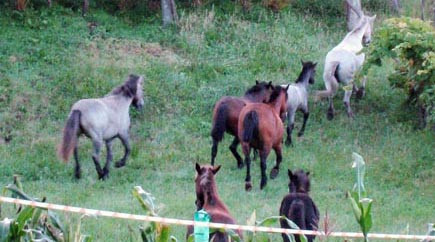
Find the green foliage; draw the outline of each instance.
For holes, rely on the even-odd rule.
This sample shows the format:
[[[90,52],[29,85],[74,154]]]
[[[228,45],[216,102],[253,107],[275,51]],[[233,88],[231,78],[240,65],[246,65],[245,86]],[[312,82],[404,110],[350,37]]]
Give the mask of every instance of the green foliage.
[[[19,206],[17,210],[17,217],[13,219],[6,218],[0,221],[0,242],[13,241],[42,241],[65,242],[92,242],[92,237],[81,234],[81,220],[86,216],[84,215],[80,218],[74,232],[72,224],[66,226],[62,223],[57,214],[46,209],[38,208],[29,206],[25,207]],[[27,200],[41,202],[39,199],[33,198],[28,195],[24,192],[18,176],[14,176],[14,184],[10,184],[4,187],[3,191],[3,195],[5,195],[9,192],[13,198],[17,198]],[[41,200],[45,202],[45,198]]]
[[[306,13],[309,13],[326,17],[327,16],[333,17],[334,16],[345,16],[345,5],[344,0],[330,0],[326,1],[322,0],[291,0],[291,5],[295,8]],[[388,1],[380,0],[361,0],[361,4],[363,8],[366,8],[372,11],[381,12],[388,12],[389,6]]]
[[[435,124],[435,31],[429,22],[425,22],[419,19],[407,18],[393,18],[384,21],[383,25],[378,29],[374,37],[374,41],[369,50],[369,57],[364,68],[366,70],[373,64],[381,65],[382,60],[386,57],[395,59],[394,72],[389,75],[388,79],[391,85],[398,88],[403,89],[408,96],[408,102],[418,107],[425,108],[428,113],[429,121]]]
[[[168,225],[158,222],[146,222],[140,229],[142,241],[147,242],[159,242],[178,241],[175,237],[170,235],[170,228]],[[133,191],[133,195],[139,202],[141,206],[148,216],[158,216],[158,207],[156,206],[154,201],[155,199],[152,194],[145,191],[140,186],[136,186]]]
[[[365,238],[365,241],[367,241],[367,235],[372,226],[372,219],[371,212],[372,204],[373,200],[369,198],[366,198],[366,193],[364,185],[365,163],[362,157],[358,153],[353,153],[353,163],[352,167],[356,169],[357,181],[352,192],[347,193],[349,199],[351,203],[354,214],[357,221]]]

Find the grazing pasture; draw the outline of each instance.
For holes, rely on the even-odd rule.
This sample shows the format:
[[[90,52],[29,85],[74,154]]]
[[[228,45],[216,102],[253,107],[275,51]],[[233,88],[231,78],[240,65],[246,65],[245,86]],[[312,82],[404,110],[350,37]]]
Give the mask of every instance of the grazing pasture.
[[[140,214],[142,209],[132,195],[133,186],[139,185],[154,195],[164,206],[159,214],[167,217],[192,218],[195,210],[195,162],[205,164],[210,162],[212,113],[214,104],[223,96],[241,96],[256,80],[271,81],[275,84],[287,84],[296,79],[300,71],[300,59],[318,62],[315,84],[309,88],[311,93],[324,88],[322,78],[325,54],[342,40],[346,33],[344,18],[321,19],[300,14],[289,8],[277,14],[255,8],[248,14],[219,7],[191,13],[181,12],[179,27],[162,29],[159,21],[151,19],[135,26],[122,18],[95,10],[84,18],[78,13],[55,6],[51,10],[27,11],[21,15],[0,9],[0,176],[0,187],[10,183],[14,174],[19,174],[28,193],[54,203]],[[366,160],[366,186],[370,197],[374,199],[372,232],[395,233],[425,233],[426,223],[435,222],[435,135],[427,130],[416,130],[413,111],[402,105],[407,96],[391,88],[386,80],[391,64],[380,68],[372,68],[367,78],[366,95],[360,102],[351,102],[356,119],[349,119],[341,104],[342,94],[333,102],[337,107],[335,119],[329,122],[324,115],[328,103],[309,100],[310,121],[303,137],[297,139],[293,147],[283,147],[282,171],[302,169],[311,172],[311,197],[316,203],[322,218],[327,209],[335,231],[359,231],[346,194],[354,184],[355,174],[351,167],[351,155],[354,150]],[[56,155],[56,147],[61,141],[63,127],[72,104],[82,98],[101,97],[120,84],[130,72],[143,76],[144,107],[142,112],[131,109],[130,156],[125,167],[111,170],[110,177],[104,181],[98,179],[91,157],[92,145],[90,139],[80,138],[82,180],[73,179],[73,161],[65,165]],[[238,223],[244,224],[255,208],[259,219],[272,215],[278,215],[281,199],[288,191],[288,177],[283,171],[261,191],[256,184],[250,192],[245,192],[242,185],[245,177],[245,170],[239,170],[228,147],[232,141],[231,135],[224,135],[215,163],[222,166],[216,178],[219,194]],[[94,236],[95,241],[122,241],[133,231],[138,235],[138,222],[87,217],[83,222],[83,232]],[[124,155],[120,141],[113,141],[113,157],[116,161]],[[251,174],[254,181],[260,181],[259,159],[252,162]],[[1,218],[13,216],[11,205],[2,205]],[[182,240],[187,229],[183,227],[174,227],[174,235]],[[276,156],[269,155],[269,170]],[[302,117],[296,117],[296,129],[302,122]],[[373,30],[385,16],[378,16]]]

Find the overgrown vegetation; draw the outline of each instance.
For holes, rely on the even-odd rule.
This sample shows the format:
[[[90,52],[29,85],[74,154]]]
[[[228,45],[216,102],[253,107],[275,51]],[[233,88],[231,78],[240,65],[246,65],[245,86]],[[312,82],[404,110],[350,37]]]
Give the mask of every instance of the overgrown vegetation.
[[[394,18],[385,21],[376,33],[375,41],[370,48],[368,61],[366,65],[381,64],[381,61],[386,58],[392,58],[395,60],[394,71],[388,77],[390,84],[394,87],[402,89],[408,96],[408,103],[420,109],[421,126],[425,127],[427,118],[432,125],[435,125],[435,31],[429,22],[424,22],[418,19],[408,18]]]
[[[211,114],[214,103],[224,95],[239,96],[257,80],[270,80],[277,84],[292,83],[300,72],[300,59],[319,62],[313,91],[324,88],[322,78],[324,56],[345,36],[344,16],[315,18],[294,8],[286,8],[275,14],[261,6],[255,6],[245,14],[230,1],[212,7],[208,5],[191,12],[181,10],[178,28],[162,28],[158,17],[134,24],[129,20],[94,8],[84,19],[80,13],[55,5],[51,8],[31,9],[18,13],[1,9],[0,26],[0,184],[7,185],[12,174],[20,174],[25,188],[33,194],[44,194],[52,203],[139,214],[144,212],[140,206],[132,206],[131,188],[139,184],[166,205],[159,212],[160,216],[191,219],[195,209],[194,162],[208,163],[210,159],[210,142]],[[354,172],[349,170],[348,158],[352,151],[360,153],[367,161],[371,174],[366,183],[377,205],[372,207],[373,221],[371,232],[398,233],[409,227],[409,233],[427,233],[426,224],[432,221],[435,209],[433,187],[435,183],[433,148],[435,137],[426,130],[414,130],[414,114],[400,106],[407,98],[388,84],[387,75],[394,70],[394,64],[388,61],[381,67],[375,66],[368,71],[367,96],[353,107],[358,117],[351,121],[346,117],[340,98],[336,99],[337,119],[329,123],[324,116],[326,104],[310,102],[310,118],[304,137],[295,140],[295,147],[283,149],[282,172],[287,168],[309,170],[313,176],[311,195],[322,215],[327,208],[330,219],[335,221],[334,231],[359,231],[350,206],[335,206],[349,203],[345,195],[354,179]],[[104,96],[115,86],[121,83],[130,72],[145,75],[144,91],[147,102],[142,113],[132,110],[131,140],[132,152],[125,168],[112,170],[108,181],[99,182],[91,159],[92,145],[89,140],[81,139],[80,150],[83,175],[79,182],[73,179],[73,164],[63,164],[56,158],[55,149],[60,140],[61,131],[71,106],[78,99]],[[232,155],[227,148],[232,140],[225,137],[215,161],[223,167],[217,178],[221,198],[228,206],[238,223],[244,223],[255,209],[259,218],[278,214],[279,203],[288,190],[287,177],[282,173],[262,191],[255,189],[248,194],[243,191],[244,172],[237,169]],[[98,241],[122,241],[140,226],[137,222],[101,218],[83,220],[81,230]],[[1,219],[15,217],[15,208],[4,204]],[[185,238],[185,227],[171,226],[172,234],[178,238]],[[123,150],[118,142],[114,142],[114,159],[121,157]],[[251,176],[259,178],[259,165],[253,164]],[[268,163],[268,171],[275,159],[271,156]],[[271,235],[272,240],[280,240],[280,236]],[[296,120],[297,127],[302,120]]]

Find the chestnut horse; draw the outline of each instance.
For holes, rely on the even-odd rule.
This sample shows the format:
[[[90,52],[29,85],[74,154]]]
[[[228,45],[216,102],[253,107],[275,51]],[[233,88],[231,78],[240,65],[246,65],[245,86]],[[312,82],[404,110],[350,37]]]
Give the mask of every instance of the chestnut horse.
[[[287,92],[289,85],[285,88],[279,86],[275,86],[268,103],[251,103],[246,105],[242,110],[239,117],[238,132],[239,140],[241,140],[242,148],[245,158],[246,167],[247,172],[245,182],[245,189],[248,191],[252,189],[250,170],[250,154],[251,148],[257,149],[259,150],[261,165],[261,178],[260,189],[263,189],[267,182],[266,171],[266,160],[272,148],[273,148],[276,154],[276,165],[271,171],[270,178],[275,179],[279,172],[279,166],[282,160],[282,142],[284,130],[282,121],[280,117],[286,112],[287,107],[286,103],[288,98]]]
[[[317,230],[319,217],[319,212],[315,204],[308,194],[310,187],[309,172],[304,172],[303,170],[299,170],[293,173],[288,169],[288,175],[290,180],[289,185],[289,194],[283,198],[280,209],[280,216],[285,216],[296,224],[301,230]],[[284,220],[280,220],[281,226],[283,228],[290,228],[289,224]],[[309,242],[311,242],[315,239],[315,235],[308,235],[307,238]],[[284,234],[282,234],[284,242],[289,242],[288,237]],[[299,235],[295,235],[295,241],[300,242]]]
[[[211,218],[211,222],[231,224],[236,224],[235,220],[230,214],[228,209],[219,197],[216,184],[215,177],[221,166],[213,166],[207,165],[201,166],[197,163],[195,164],[196,172],[195,185],[197,201],[196,199],[197,210],[203,209],[209,214]],[[219,242],[225,242],[230,241],[228,238],[228,234],[220,232],[216,232],[211,234],[210,235],[210,241]],[[193,226],[188,226],[187,235],[187,239],[193,232]],[[237,234],[242,238],[242,234],[240,230],[236,230]]]
[[[242,168],[243,164],[242,159],[237,151],[237,147],[240,142],[237,136],[238,128],[238,121],[240,112],[247,103],[258,102],[268,102],[272,89],[272,83],[260,82],[256,81],[256,85],[248,89],[243,97],[233,97],[229,96],[223,97],[216,103],[213,112],[213,122],[211,134],[213,141],[211,156],[211,165],[214,165],[216,155],[217,155],[218,144],[223,138],[225,131],[235,137],[229,148],[236,159],[238,164],[238,168]]]

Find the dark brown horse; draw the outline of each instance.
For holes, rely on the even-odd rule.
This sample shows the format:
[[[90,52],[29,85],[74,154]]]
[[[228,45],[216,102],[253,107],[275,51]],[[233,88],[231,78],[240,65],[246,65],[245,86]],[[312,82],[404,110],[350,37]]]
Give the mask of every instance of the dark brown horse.
[[[315,204],[308,194],[310,187],[309,172],[305,172],[301,170],[299,170],[293,174],[289,169],[288,174],[290,180],[289,185],[289,191],[290,193],[283,198],[280,209],[280,215],[286,217],[298,225],[299,228],[303,230],[317,230],[319,217],[319,213],[317,208]],[[282,228],[290,228],[289,224],[284,220],[280,221]],[[316,236],[311,235],[307,235],[308,242],[312,242]],[[284,234],[282,236],[284,241],[287,242],[289,241],[288,237]],[[298,235],[295,235],[295,241],[300,242],[300,239]]]
[[[211,217],[211,222],[231,224],[236,224],[235,220],[230,214],[228,209],[224,203],[220,200],[217,189],[215,178],[216,173],[218,172],[221,166],[212,166],[208,165],[200,166],[197,162],[195,166],[196,170],[195,186],[197,199],[196,200],[197,210],[204,209]],[[211,234],[210,235],[210,241],[221,242],[225,242],[229,241],[227,233],[216,232]],[[187,239],[193,232],[193,227],[189,225],[187,232]],[[242,239],[242,234],[239,230],[235,232],[237,232]]]
[[[280,162],[282,161],[282,142],[284,130],[282,121],[280,117],[286,112],[287,107],[286,103],[288,98],[287,93],[288,87],[284,88],[280,86],[275,86],[268,103],[251,103],[246,105],[242,110],[239,117],[238,131],[238,135],[241,142],[247,168],[247,171],[245,183],[245,188],[248,192],[252,187],[250,173],[250,152],[251,148],[258,149],[261,163],[261,177],[260,189],[263,189],[267,183],[266,170],[266,160],[271,150],[274,149],[276,156],[276,165],[271,171],[270,177],[273,179],[278,175]]]
[[[238,164],[238,168],[242,168],[243,164],[242,159],[237,151],[237,147],[240,142],[237,135],[238,129],[238,123],[239,115],[243,107],[248,103],[264,102],[269,100],[270,95],[272,92],[272,83],[260,82],[256,81],[256,85],[250,88],[243,97],[235,97],[227,96],[220,99],[215,105],[213,112],[213,122],[211,134],[213,141],[211,156],[211,165],[214,165],[216,154],[217,156],[218,144],[223,138],[225,131],[235,137],[229,148],[236,159]]]

